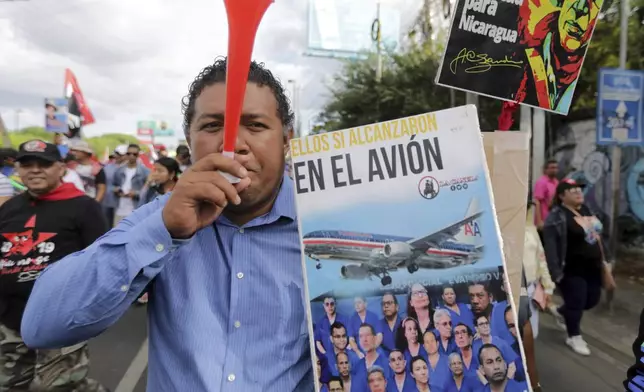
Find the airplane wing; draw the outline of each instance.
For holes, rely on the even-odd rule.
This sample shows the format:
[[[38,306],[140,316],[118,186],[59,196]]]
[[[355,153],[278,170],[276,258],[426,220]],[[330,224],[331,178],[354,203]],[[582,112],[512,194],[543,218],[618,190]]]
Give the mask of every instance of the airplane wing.
[[[474,198],[470,203],[468,210],[464,218],[452,224],[424,237],[408,241],[408,244],[415,248],[418,251],[425,251],[431,247],[438,247],[441,242],[451,239],[458,234],[462,226],[473,221],[481,216],[483,212],[478,209],[477,201]]]

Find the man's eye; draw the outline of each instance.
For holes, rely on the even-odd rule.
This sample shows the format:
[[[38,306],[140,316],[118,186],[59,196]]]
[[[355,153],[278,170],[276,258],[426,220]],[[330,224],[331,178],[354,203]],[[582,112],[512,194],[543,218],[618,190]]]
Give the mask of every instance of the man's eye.
[[[259,129],[267,129],[267,126],[261,123],[257,122],[250,122],[252,123],[248,123],[247,126],[248,128]]]
[[[212,122],[202,126],[202,130],[212,131],[216,131],[222,128],[223,124],[219,122]]]

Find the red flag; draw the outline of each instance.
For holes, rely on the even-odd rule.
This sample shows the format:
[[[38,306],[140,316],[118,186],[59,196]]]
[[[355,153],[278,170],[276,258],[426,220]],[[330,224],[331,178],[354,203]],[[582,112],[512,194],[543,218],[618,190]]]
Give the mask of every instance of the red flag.
[[[503,102],[502,111],[498,118],[498,130],[502,131],[506,131],[510,129],[513,124],[514,120],[513,121],[513,116],[519,105],[518,103],[505,101],[507,102]]]
[[[70,69],[66,69],[65,74],[65,86],[64,91],[65,97],[69,99],[69,113],[80,118],[80,123],[77,128],[80,129],[80,126],[89,125],[95,123],[95,119],[91,111],[87,105],[85,99],[75,76]],[[72,125],[70,120],[70,133],[72,130]]]

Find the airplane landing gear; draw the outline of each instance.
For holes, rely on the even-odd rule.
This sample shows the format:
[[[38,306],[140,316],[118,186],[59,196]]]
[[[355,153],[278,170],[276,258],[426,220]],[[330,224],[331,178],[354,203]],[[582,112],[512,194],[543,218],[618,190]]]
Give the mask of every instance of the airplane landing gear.
[[[311,254],[307,254],[307,256],[313,260],[317,261],[316,262],[315,268],[318,270],[322,268],[322,266],[320,260],[313,255]]]
[[[390,277],[385,269],[383,269],[373,275],[375,275],[381,279],[381,284],[384,286],[390,285],[392,282],[392,278]]]
[[[419,270],[419,267],[414,261],[407,266],[408,273],[412,274]]]

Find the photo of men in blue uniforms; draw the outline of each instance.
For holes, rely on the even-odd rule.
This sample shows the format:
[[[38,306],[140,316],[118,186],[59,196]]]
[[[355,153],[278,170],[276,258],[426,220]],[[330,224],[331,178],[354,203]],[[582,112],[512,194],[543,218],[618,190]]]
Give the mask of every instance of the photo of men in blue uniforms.
[[[382,339],[381,348],[388,353],[396,348],[395,344],[397,332],[400,326],[401,319],[399,315],[399,304],[396,296],[390,292],[386,292],[382,297],[381,301],[383,318],[379,320],[377,329],[382,335]]]
[[[331,325],[336,321],[341,323],[346,326],[350,325],[347,318],[337,313],[336,308],[336,300],[334,296],[329,295],[324,298],[324,308],[325,314],[317,324],[315,330],[316,348],[320,353],[325,354],[328,352],[333,351],[333,345],[331,339]],[[350,336],[351,331],[347,331]]]
[[[448,310],[450,314],[452,322],[455,325],[462,323],[469,326],[472,329],[474,329],[473,314],[470,308],[466,304],[456,301],[456,292],[452,286],[444,286],[442,296],[443,304],[440,308]]]
[[[514,323],[501,274],[494,275],[494,280],[479,280],[482,275],[473,276],[471,280],[432,286],[414,283],[415,290],[422,290],[428,300],[429,323],[423,334],[414,313],[414,303],[409,300],[409,286],[361,295],[326,292],[312,302],[315,349],[320,365],[320,380],[325,392],[342,387],[344,392],[368,392],[381,389],[385,392],[416,392],[429,386],[431,392],[484,392],[495,375],[486,376],[479,355],[484,347],[494,347],[504,362],[504,378],[510,381],[503,383],[501,391],[513,391],[525,384],[526,377],[521,355],[511,346],[518,341],[511,330]],[[500,337],[501,332],[510,337],[511,343]],[[418,368],[414,374],[411,362]],[[413,355],[408,349],[414,344]]]
[[[397,349],[395,349],[389,353],[389,364],[392,371],[390,377],[387,381],[387,392],[415,392],[415,382],[408,371],[407,361],[405,360],[403,352]]]
[[[326,352],[326,365],[329,373],[333,376],[340,376],[336,364],[336,358],[339,353],[345,353],[349,361],[353,368],[355,368],[360,359],[356,353],[351,350],[347,350],[348,342],[348,336],[346,327],[340,322],[336,321],[331,326],[331,331],[332,349]]]
[[[508,367],[500,350],[492,344],[484,344],[481,348],[478,354],[478,359],[481,365],[481,369],[488,383],[483,390],[486,392],[527,392],[528,388],[525,382],[516,381],[508,377]]]
[[[355,311],[350,319],[349,329],[354,332],[350,336],[350,343],[352,348],[357,352],[364,353],[364,349],[358,346],[359,337],[358,332],[361,325],[365,323],[372,325],[376,330],[376,345],[380,346],[382,341],[383,335],[376,327],[379,323],[378,316],[373,312],[367,309],[367,299],[363,296],[358,296],[354,298],[354,305]]]

